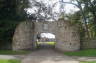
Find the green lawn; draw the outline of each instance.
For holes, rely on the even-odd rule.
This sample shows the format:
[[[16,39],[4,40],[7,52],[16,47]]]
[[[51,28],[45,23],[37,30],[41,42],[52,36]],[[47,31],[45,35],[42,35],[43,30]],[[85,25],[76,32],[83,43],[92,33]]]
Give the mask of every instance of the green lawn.
[[[96,56],[96,49],[87,49],[89,50],[84,50],[72,52],[64,52],[65,55],[74,56]]]
[[[0,50],[0,55],[16,55],[27,54],[31,52],[32,51],[18,51],[6,50]]]
[[[21,63],[21,61],[19,60],[10,60],[0,59],[0,63]]]
[[[96,61],[90,61],[86,62],[88,61],[83,62],[85,61],[79,63],[96,63]]]
[[[37,42],[38,46],[39,44],[43,44],[54,45],[57,43],[55,42]]]

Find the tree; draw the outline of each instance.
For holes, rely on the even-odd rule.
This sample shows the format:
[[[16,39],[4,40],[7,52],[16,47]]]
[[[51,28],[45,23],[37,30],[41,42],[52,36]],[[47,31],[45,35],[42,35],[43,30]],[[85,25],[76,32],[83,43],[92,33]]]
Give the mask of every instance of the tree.
[[[81,1],[77,0],[72,0],[71,2],[67,2],[61,1],[60,2],[68,4],[72,4],[76,6],[80,9],[80,14],[81,12],[83,22],[81,22],[85,24],[83,24],[86,34],[85,33],[87,39],[88,37],[89,39],[89,32],[87,22],[87,20],[83,10],[82,3]],[[74,1],[78,3],[77,4],[75,3],[74,2]]]
[[[28,5],[28,0],[0,0],[0,19],[18,19],[16,17],[24,18],[25,14],[24,16],[25,13],[24,8],[26,8]]]
[[[90,32],[90,37],[94,38],[91,36],[95,36],[92,34],[94,33],[96,37],[96,0],[79,0],[81,3],[82,4],[84,5],[84,12],[86,17],[88,21],[87,24],[88,22],[88,27],[90,28],[88,28]]]
[[[86,28],[88,32],[87,36],[89,33],[89,37],[92,38],[94,37],[92,36],[96,37],[96,0],[73,0],[71,1],[76,1],[77,3],[78,5],[79,3],[79,7],[81,10],[80,11],[82,12],[82,16],[84,19],[84,23],[85,21]],[[83,4],[83,8],[82,6]],[[85,26],[84,25],[84,27],[85,27]]]
[[[29,7],[29,0],[16,0],[16,12],[17,18],[24,19],[26,19],[27,15],[26,11],[24,10]]]
[[[29,18],[31,18],[31,20],[35,20],[33,19],[38,20],[43,20],[44,21],[50,19],[52,16],[52,7],[50,5],[46,5],[43,1],[38,2],[37,0],[31,0],[30,4],[30,8],[34,10],[31,11],[33,11],[33,13],[29,13]],[[35,8],[36,9],[34,9],[34,8]]]
[[[9,18],[9,17],[13,18],[13,14],[14,16],[16,12],[15,9],[15,2],[14,4],[15,0],[14,2],[11,0],[0,0],[0,4],[1,2],[0,7],[0,17],[1,19],[5,18]]]
[[[27,13],[23,10],[28,7],[28,0],[0,0],[0,49],[4,49],[2,50],[7,49],[11,49],[13,35],[16,27],[18,23],[19,23],[24,20],[25,20],[26,14]]]

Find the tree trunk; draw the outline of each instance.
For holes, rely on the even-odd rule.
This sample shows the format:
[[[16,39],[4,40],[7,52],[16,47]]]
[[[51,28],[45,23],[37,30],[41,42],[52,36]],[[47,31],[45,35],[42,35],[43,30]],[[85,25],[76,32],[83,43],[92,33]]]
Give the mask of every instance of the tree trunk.
[[[81,14],[83,18],[84,24],[85,34],[86,38],[90,38],[89,30],[88,29],[87,20],[83,10],[81,6],[81,3],[77,0],[78,4],[79,9],[80,7]]]

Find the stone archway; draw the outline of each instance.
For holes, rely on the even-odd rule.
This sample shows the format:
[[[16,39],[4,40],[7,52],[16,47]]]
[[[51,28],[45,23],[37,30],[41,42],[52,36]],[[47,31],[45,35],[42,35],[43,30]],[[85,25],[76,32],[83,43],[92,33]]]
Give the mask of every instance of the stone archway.
[[[13,37],[13,43],[12,47],[13,45],[13,50],[22,50],[35,49],[36,47],[36,43],[35,45],[36,40],[36,36],[38,32],[46,32],[44,33],[48,32],[52,33],[56,35],[56,43],[55,48],[61,51],[75,51],[80,49],[80,40],[78,31],[78,27],[71,25],[69,21],[60,20],[58,21],[50,22],[46,21],[42,22],[44,21],[35,22],[29,21],[21,22],[17,27]],[[46,28],[44,27],[48,27],[48,29]]]
[[[45,33],[41,32],[41,34],[40,32],[38,36],[37,34],[37,42],[36,40],[37,45],[37,49],[54,49],[55,48],[56,40],[55,35],[52,33]],[[39,35],[39,40],[38,38]]]

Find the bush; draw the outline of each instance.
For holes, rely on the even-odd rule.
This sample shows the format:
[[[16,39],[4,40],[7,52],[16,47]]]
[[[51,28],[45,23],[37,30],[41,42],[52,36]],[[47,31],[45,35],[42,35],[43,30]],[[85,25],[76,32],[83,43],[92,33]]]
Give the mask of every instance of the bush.
[[[22,21],[7,20],[0,20],[0,49],[11,49],[12,39],[14,32],[15,29],[18,23]]]

